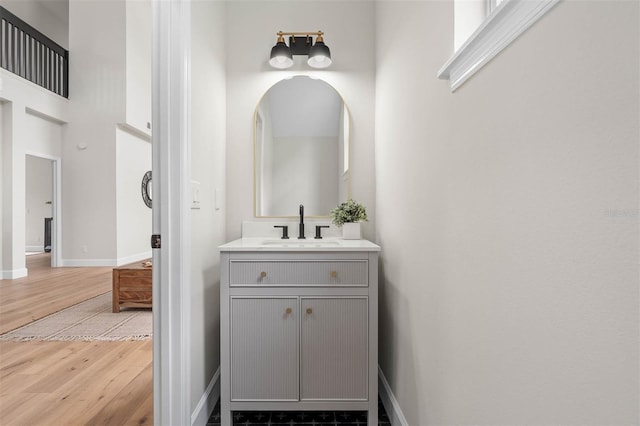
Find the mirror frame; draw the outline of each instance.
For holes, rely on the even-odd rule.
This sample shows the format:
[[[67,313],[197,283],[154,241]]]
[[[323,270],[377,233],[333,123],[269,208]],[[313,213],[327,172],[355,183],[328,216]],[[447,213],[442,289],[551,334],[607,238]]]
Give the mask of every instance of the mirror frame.
[[[330,83],[323,79],[314,77],[304,74],[296,74],[279,80],[269,86],[259,99],[254,110],[253,119],[253,193],[253,214],[255,218],[262,219],[298,219],[298,215],[277,216],[265,215],[258,215],[257,208],[257,142],[257,123],[259,106],[269,91],[276,85],[284,81],[297,77],[307,77],[312,79],[319,80],[330,86],[338,95],[342,101],[343,106],[348,114],[349,122],[349,127],[348,131],[349,139],[349,145],[347,150],[349,159],[347,171],[341,176],[344,180],[346,175],[346,199],[351,198],[351,172],[352,128],[351,112],[341,93]],[[319,219],[329,219],[330,215],[305,215],[304,218]],[[343,199],[341,202],[347,201]]]

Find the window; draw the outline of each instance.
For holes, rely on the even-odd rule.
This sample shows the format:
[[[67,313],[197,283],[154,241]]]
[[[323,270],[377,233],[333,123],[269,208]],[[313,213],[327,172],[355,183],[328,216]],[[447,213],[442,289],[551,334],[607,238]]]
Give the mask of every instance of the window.
[[[454,47],[455,51],[453,55],[438,72],[438,78],[450,80],[451,91],[455,90],[545,14],[560,0],[454,0],[454,14],[455,26]]]

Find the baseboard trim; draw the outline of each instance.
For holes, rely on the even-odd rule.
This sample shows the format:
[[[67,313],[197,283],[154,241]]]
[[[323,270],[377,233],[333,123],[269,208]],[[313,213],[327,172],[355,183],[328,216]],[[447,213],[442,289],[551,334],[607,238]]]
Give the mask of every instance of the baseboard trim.
[[[379,395],[392,426],[410,426],[401,410],[400,406],[391,389],[389,384],[379,365],[378,368],[378,376],[379,374],[378,387]]]
[[[113,267],[117,266],[117,259],[62,259],[61,266],[66,267]]]
[[[0,279],[6,280],[10,280],[15,279],[26,277],[28,275],[28,271],[27,268],[22,268],[20,269],[10,270],[0,271]]]
[[[117,266],[125,265],[131,263],[140,261],[148,259],[152,257],[152,253],[151,251],[147,251],[147,252],[140,253],[133,255],[125,257],[119,258],[117,260]]]
[[[151,258],[152,254],[150,251],[116,259],[62,259],[61,266],[66,267],[115,267],[124,265]]]
[[[205,426],[220,396],[220,368],[219,366],[194,410],[191,417],[191,426]],[[379,365],[378,367],[378,376],[379,374],[378,387],[379,395],[392,426],[410,426],[402,412],[400,406],[391,389]]]
[[[191,416],[191,426],[205,426],[214,408],[216,403],[220,396],[220,368],[219,366],[208,385],[205,391],[194,410]]]

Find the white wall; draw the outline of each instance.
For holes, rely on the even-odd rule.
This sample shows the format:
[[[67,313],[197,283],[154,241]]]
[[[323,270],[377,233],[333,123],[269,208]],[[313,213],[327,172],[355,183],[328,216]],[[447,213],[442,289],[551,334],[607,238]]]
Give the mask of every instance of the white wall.
[[[452,95],[448,83],[434,77],[453,49],[453,6],[451,2],[391,2],[377,3],[376,156],[376,232],[381,247],[380,364],[409,424],[635,424],[638,420],[638,333],[638,232],[639,50],[638,1],[562,1],[547,15]],[[412,40],[420,40],[421,54],[417,54]]]
[[[239,238],[242,220],[254,220],[253,183],[253,122],[255,109],[262,96],[272,85],[284,78],[297,74],[314,75],[331,84],[342,96],[352,114],[352,171],[351,192],[353,197],[368,208],[372,218],[365,228],[365,236],[373,237],[374,200],[373,135],[374,125],[375,21],[374,2],[277,1],[241,1],[227,4],[227,103],[227,187],[234,190],[227,193],[227,239]],[[300,60],[289,70],[275,70],[268,65],[269,53],[276,41],[276,33],[280,31],[325,31],[325,43],[331,48],[333,63],[328,70],[313,70]],[[297,216],[297,208],[288,215]]]
[[[91,2],[71,1],[69,7],[70,65],[70,122],[67,129],[63,153],[64,163],[62,179],[65,183],[63,203],[64,219],[63,250],[66,266],[80,266],[119,265],[150,256],[148,242],[151,219],[141,198],[133,196],[133,189],[139,192],[140,182],[145,172],[150,169],[149,131],[146,127],[150,114],[151,99],[149,86],[151,77],[150,57],[151,21],[149,1],[100,0]],[[126,161],[132,168],[126,170],[126,176],[117,175],[124,170],[119,161]]]
[[[152,9],[150,0],[135,0],[126,2],[126,117],[124,121],[138,130],[150,136],[150,130],[147,126],[151,121],[151,79],[152,65],[151,61],[152,41]]]
[[[97,265],[97,259],[111,265],[116,260],[116,148],[116,125],[124,115],[125,95],[125,6],[122,0],[112,1],[71,1],[69,7],[69,33],[71,57],[70,64],[70,89],[69,93],[71,118],[67,131],[67,139],[63,151],[65,162],[62,172],[65,189],[63,200],[63,255],[68,265]]]
[[[27,275],[25,265],[25,190],[26,186],[25,175],[26,153],[50,157],[60,158],[64,124],[68,119],[68,101],[0,68],[0,101],[3,105],[2,148],[2,248],[2,262],[0,266],[0,274],[3,279],[13,279]]]
[[[116,129],[116,212],[117,234],[117,257],[119,265],[129,263],[152,256],[149,244],[152,222],[151,209],[147,207],[142,198],[141,191],[141,185],[142,179],[146,172],[151,170],[151,143],[125,130]]]
[[[69,45],[68,20],[68,1],[64,0],[43,0],[39,1],[15,0],[0,0],[0,6],[4,7],[12,13],[45,35],[67,50]]]
[[[122,212],[139,210],[141,200],[121,196],[116,208],[116,141],[119,127],[133,133],[131,146],[122,143],[117,149],[122,159],[139,154],[135,141],[139,138],[149,141],[150,131],[147,126],[151,102],[149,90],[150,78],[150,14],[149,1],[100,0],[88,2],[73,1],[69,3],[69,44],[72,55],[70,63],[70,90],[69,101],[46,91],[4,70],[0,70],[0,100],[7,101],[6,113],[11,117],[4,143],[9,163],[2,173],[10,177],[4,181],[3,193],[9,200],[4,206],[3,226],[10,232],[3,235],[3,247],[12,246],[11,254],[4,250],[2,270],[24,272],[24,193],[24,152],[62,157],[63,265],[72,266],[118,265],[134,259],[149,256],[148,233],[142,237],[143,226],[134,233],[118,232],[118,207],[122,217],[128,216]],[[53,134],[52,126],[56,127],[58,146],[52,154],[40,134]],[[55,3],[23,2],[46,17]],[[149,170],[150,158],[136,158],[142,169]],[[125,223],[137,223],[141,218],[120,220],[121,229],[126,229]],[[124,205],[122,200],[130,200],[130,205]]]
[[[52,217],[53,185],[53,170],[51,160],[26,155],[26,195],[25,242],[27,251],[40,251],[44,250],[44,219]]]
[[[33,154],[39,154],[48,157],[58,158],[61,156],[63,139],[63,124],[52,117],[47,117],[29,109],[25,111],[24,121],[24,133],[23,146],[26,152]]]
[[[192,242],[191,247],[191,372],[191,409],[193,413],[220,364],[219,327],[219,253],[217,247],[225,242],[225,208],[224,204],[225,182],[225,146],[226,138],[225,127],[226,105],[224,32],[226,28],[225,17],[225,4],[221,2],[194,1],[191,6],[192,55],[191,66],[192,89],[191,98],[191,167],[192,179],[200,183],[199,195],[200,209],[191,211]],[[219,191],[219,204],[216,208],[215,191]],[[210,406],[211,411],[215,402],[215,394]]]

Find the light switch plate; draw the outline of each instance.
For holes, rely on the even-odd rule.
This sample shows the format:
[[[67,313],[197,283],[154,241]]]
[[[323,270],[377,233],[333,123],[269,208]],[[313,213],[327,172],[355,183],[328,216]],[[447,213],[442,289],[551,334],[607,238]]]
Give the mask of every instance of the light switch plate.
[[[215,190],[215,210],[220,210],[222,201],[221,198],[220,190],[217,188]]]
[[[200,209],[200,182],[192,180],[191,181],[191,198],[192,202],[191,205],[191,209]]]

